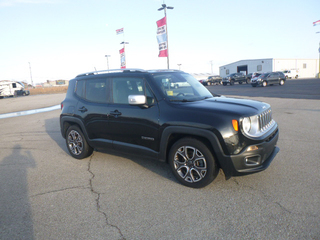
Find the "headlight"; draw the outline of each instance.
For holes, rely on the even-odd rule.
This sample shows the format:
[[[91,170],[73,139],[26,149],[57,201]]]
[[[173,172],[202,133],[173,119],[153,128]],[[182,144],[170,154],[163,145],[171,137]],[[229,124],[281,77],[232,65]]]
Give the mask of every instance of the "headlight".
[[[256,116],[252,116],[250,117],[246,117],[242,119],[242,129],[245,134],[249,136],[256,136],[259,131],[259,124],[258,117]]]

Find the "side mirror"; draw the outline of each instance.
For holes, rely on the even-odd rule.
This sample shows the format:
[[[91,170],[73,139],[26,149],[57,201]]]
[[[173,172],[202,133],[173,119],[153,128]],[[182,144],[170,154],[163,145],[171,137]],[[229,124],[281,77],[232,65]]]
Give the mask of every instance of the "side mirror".
[[[142,95],[129,95],[128,97],[128,101],[130,105],[145,105],[146,103],[146,96]]]

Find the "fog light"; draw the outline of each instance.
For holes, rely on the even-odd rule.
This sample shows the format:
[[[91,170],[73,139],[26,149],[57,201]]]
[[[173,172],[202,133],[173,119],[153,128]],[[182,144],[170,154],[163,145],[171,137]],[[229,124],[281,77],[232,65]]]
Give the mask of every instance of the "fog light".
[[[252,145],[254,146],[249,146],[247,149],[247,151],[251,151],[258,150],[258,146]]]
[[[245,158],[245,164],[248,166],[255,166],[260,164],[261,162],[261,158],[259,154],[258,156],[254,156],[248,157]]]

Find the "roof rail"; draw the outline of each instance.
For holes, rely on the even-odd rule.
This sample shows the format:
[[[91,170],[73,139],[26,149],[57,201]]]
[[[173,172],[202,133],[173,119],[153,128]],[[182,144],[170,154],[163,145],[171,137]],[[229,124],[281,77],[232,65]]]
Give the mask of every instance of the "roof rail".
[[[102,70],[89,72],[80,74],[75,77],[79,77],[91,75],[94,75],[106,73],[117,72],[146,72],[146,71],[142,69],[132,68],[128,68],[124,69],[118,69]]]
[[[150,72],[183,72],[183,71],[175,69],[153,69],[149,70],[146,71]]]

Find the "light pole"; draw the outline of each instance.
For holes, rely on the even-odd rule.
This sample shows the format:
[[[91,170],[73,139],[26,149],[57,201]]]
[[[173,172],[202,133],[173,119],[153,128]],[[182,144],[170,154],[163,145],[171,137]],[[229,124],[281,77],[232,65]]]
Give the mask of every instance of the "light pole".
[[[167,67],[169,70],[169,54],[168,39],[168,35],[167,22],[168,22],[166,18],[166,27],[167,41]],[[160,11],[164,10],[164,12],[165,18],[167,16],[166,13],[166,9],[174,9],[174,7],[168,6],[166,4],[162,4],[162,7],[157,10]]]
[[[32,76],[31,65],[29,61],[29,66],[30,74],[32,89],[33,87],[33,81]]]
[[[108,58],[112,56],[110,55],[105,55],[106,59],[107,57],[107,61],[108,71],[109,69],[109,63]]]
[[[183,64],[177,64],[179,68],[180,71],[180,66]]]

